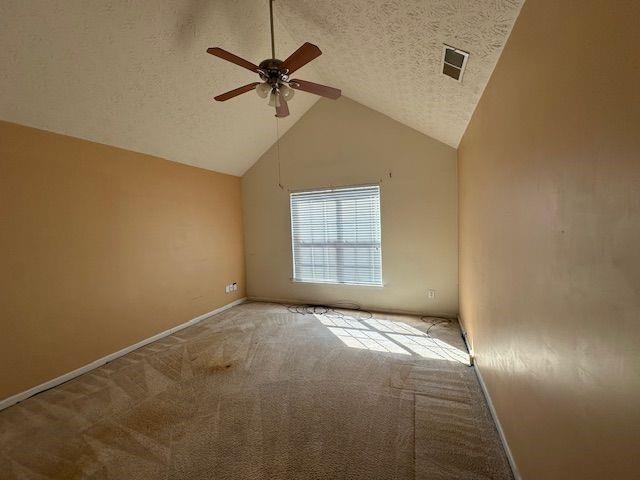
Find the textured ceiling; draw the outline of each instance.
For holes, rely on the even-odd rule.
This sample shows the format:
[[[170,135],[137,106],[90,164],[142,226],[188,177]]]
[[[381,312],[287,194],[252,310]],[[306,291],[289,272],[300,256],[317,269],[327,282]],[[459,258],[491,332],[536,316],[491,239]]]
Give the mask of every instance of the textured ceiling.
[[[276,120],[264,101],[250,93],[224,103],[211,102],[212,96],[255,80],[252,73],[204,53],[207,47],[220,46],[256,63],[269,56],[267,0],[214,1],[210,0],[97,1],[75,0],[1,0],[0,13],[0,118],[240,176],[276,139]],[[295,75],[341,88],[345,95],[456,148],[524,0],[276,0],[276,55],[282,59],[306,40],[319,45],[324,54]],[[471,52],[462,84],[439,73],[443,42]],[[299,92],[291,103],[292,116],[278,122],[281,135],[317,100],[314,96]]]
[[[279,11],[282,25],[294,38],[307,40],[320,45],[326,58],[320,73],[325,80],[342,88],[344,95],[451,146],[457,147],[506,41],[524,0],[372,0],[360,1],[338,0],[323,1],[311,0],[282,1]],[[462,83],[441,74],[443,43],[471,52]]]
[[[228,1],[126,0],[0,0],[0,118],[10,121],[145,153],[226,173],[242,175],[276,140],[276,122],[273,109],[252,92],[223,103],[213,101],[214,95],[257,80],[257,75],[205,53],[208,47],[220,46],[256,63],[270,55],[268,3],[251,0]],[[315,96],[301,92],[292,100],[290,117],[279,121],[280,132],[285,131],[317,100]],[[276,46],[286,52],[293,52],[299,45],[278,28]],[[309,64],[300,70],[300,77],[318,80]],[[323,64],[322,56],[316,63]]]

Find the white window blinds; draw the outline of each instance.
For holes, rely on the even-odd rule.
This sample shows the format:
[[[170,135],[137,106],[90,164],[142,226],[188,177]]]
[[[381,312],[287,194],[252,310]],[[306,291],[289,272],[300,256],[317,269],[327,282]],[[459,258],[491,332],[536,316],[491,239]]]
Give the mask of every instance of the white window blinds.
[[[292,193],[290,197],[294,280],[302,282],[354,284],[359,285],[382,285],[381,256],[380,193],[378,185],[358,187],[311,191]]]

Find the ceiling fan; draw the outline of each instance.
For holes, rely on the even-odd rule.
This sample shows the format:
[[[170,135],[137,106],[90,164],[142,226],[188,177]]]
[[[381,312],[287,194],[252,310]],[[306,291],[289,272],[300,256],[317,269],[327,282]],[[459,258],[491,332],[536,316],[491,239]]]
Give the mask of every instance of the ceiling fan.
[[[320,56],[322,52],[317,46],[307,42],[300,47],[284,61],[275,58],[275,51],[273,17],[273,0],[269,0],[271,39],[271,48],[272,58],[263,60],[258,66],[219,47],[207,48],[208,53],[233,63],[249,70],[259,75],[261,82],[254,82],[237,88],[213,98],[217,101],[225,101],[252,90],[256,90],[257,94],[262,98],[269,96],[269,105],[276,108],[276,117],[285,117],[289,115],[288,101],[294,96],[294,90],[304,91],[335,100],[341,96],[341,90],[331,87],[303,80],[290,78],[293,73],[311,61]]]

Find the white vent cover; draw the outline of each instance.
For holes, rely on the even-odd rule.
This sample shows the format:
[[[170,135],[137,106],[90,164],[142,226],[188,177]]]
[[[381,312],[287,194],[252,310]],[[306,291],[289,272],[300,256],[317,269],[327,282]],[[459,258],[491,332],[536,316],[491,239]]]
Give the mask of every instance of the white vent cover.
[[[469,53],[452,47],[445,44],[443,50],[443,66],[442,73],[450,77],[459,82],[461,82],[469,55]]]

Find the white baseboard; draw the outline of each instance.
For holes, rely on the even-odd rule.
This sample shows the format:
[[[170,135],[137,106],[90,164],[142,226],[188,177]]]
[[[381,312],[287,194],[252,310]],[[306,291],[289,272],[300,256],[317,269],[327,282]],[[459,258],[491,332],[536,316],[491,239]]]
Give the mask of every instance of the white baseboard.
[[[515,480],[521,480],[522,478],[520,474],[511,451],[508,444],[502,427],[493,404],[486,385],[477,364],[474,361],[473,366],[474,369],[488,406],[490,412],[497,429],[501,441],[509,462]]]
[[[36,394],[61,384],[118,358],[144,346],[184,329],[212,316],[220,313],[246,301],[246,296],[212,311],[194,318],[184,323],[167,330],[113,353],[101,358],[70,372],[7,398],[0,401],[0,410],[4,409],[28,398]]]

